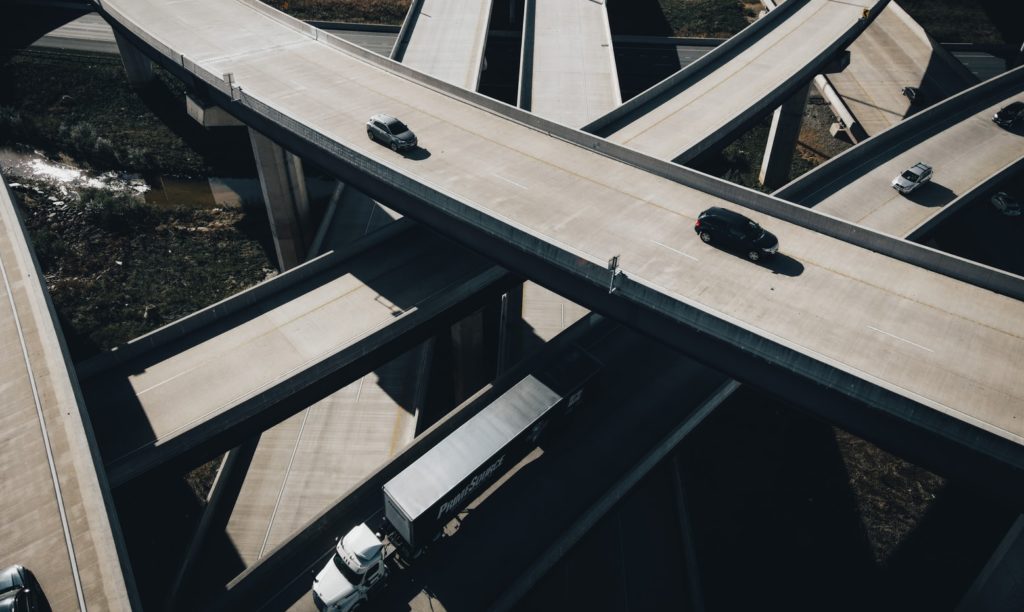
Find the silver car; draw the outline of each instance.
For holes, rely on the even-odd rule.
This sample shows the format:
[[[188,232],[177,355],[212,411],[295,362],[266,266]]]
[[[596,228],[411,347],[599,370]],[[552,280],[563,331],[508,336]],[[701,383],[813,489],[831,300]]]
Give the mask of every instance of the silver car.
[[[388,145],[394,151],[402,151],[415,148],[418,144],[416,136],[407,126],[396,118],[385,114],[375,114],[369,120],[366,125],[368,137],[372,140]]]

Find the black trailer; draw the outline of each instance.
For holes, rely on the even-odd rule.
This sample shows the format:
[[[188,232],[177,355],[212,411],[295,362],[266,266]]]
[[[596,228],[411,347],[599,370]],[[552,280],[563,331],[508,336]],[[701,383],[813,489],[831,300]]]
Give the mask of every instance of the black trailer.
[[[556,359],[541,371],[528,375],[389,481],[383,487],[386,518],[412,551],[417,551],[439,534],[444,525],[497,479],[537,446],[539,438],[548,426],[564,420],[581,402],[587,381],[599,370],[599,364],[580,349],[574,348]]]

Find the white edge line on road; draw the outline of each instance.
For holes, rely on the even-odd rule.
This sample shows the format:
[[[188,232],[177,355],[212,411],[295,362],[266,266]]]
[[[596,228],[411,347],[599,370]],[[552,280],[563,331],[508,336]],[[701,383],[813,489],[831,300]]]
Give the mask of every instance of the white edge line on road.
[[[666,245],[657,241],[652,240],[653,243],[664,248],[669,250],[675,253],[688,258],[694,261],[699,261],[699,259],[693,256]]]
[[[867,326],[868,328],[898,340],[909,344],[926,351],[930,352],[934,352],[934,350],[911,341],[891,333],[872,326]]]

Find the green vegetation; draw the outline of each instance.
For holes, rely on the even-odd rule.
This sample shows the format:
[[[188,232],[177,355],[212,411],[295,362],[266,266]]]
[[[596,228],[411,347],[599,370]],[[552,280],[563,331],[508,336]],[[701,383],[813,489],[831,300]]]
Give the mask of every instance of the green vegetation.
[[[100,350],[109,349],[231,295],[264,279],[270,271],[268,258],[252,234],[258,232],[261,220],[248,218],[236,210],[155,207],[138,201],[131,195],[88,189],[71,198],[50,193],[45,183],[22,184],[26,186],[16,190],[23,215],[76,362]]]
[[[267,4],[303,20],[322,20],[361,23],[369,23],[399,25],[403,22],[410,4],[410,0],[264,0]]]
[[[0,81],[6,85],[0,91],[0,145],[23,143],[56,157],[63,156],[98,170],[115,169],[146,174],[159,173],[182,176],[233,176],[254,174],[245,130],[207,132],[184,113],[184,87],[163,70],[157,70],[157,81],[140,92],[129,88],[120,59],[110,56],[29,50],[15,53],[0,62]]]
[[[757,9],[739,0],[660,0],[662,10],[674,36],[683,37],[701,37],[724,38],[734,35],[751,23],[757,17]]]

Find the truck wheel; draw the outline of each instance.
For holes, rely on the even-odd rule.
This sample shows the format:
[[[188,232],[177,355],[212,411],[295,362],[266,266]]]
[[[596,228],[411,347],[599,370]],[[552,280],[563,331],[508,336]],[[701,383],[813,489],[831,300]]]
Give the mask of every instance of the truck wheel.
[[[755,250],[750,250],[752,251],[748,252],[748,257],[751,261],[755,262],[759,261],[760,257],[760,253],[759,252]]]

